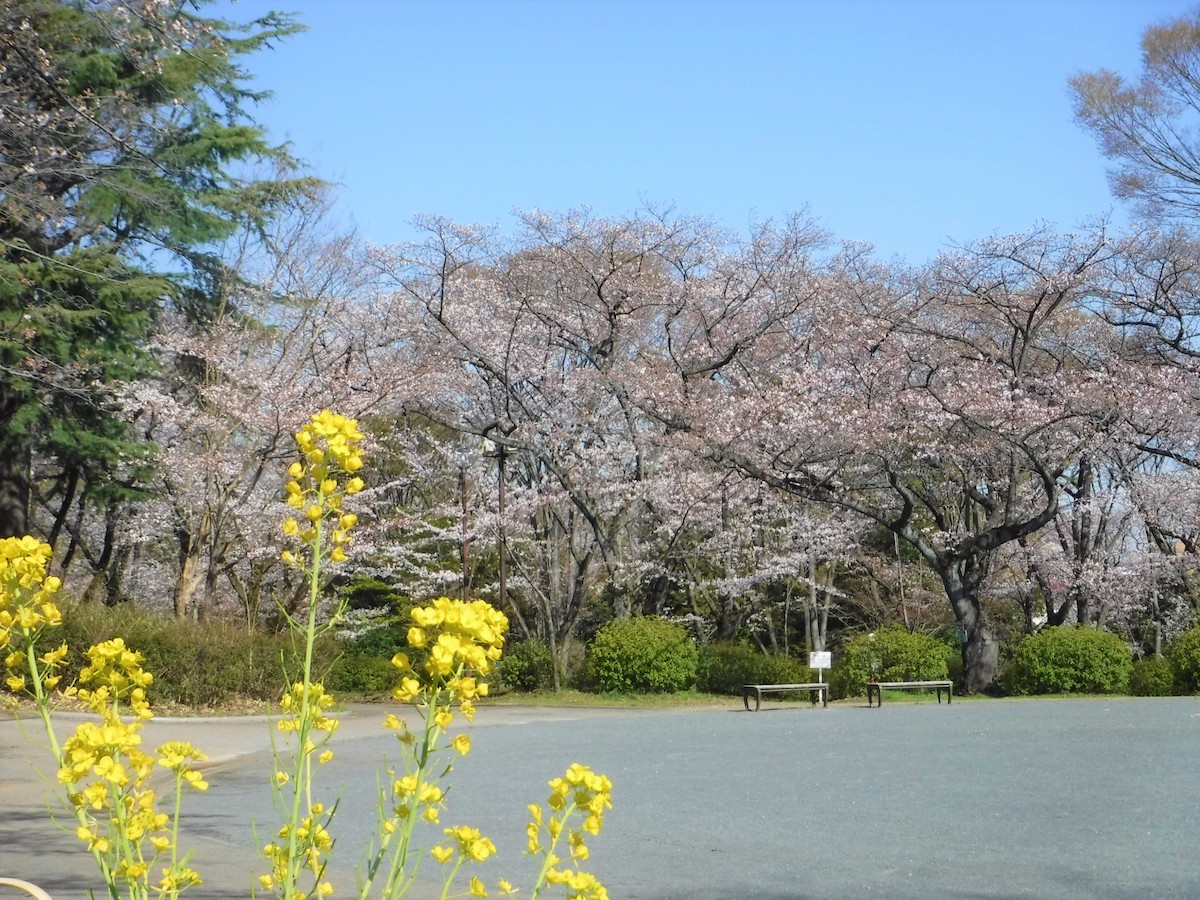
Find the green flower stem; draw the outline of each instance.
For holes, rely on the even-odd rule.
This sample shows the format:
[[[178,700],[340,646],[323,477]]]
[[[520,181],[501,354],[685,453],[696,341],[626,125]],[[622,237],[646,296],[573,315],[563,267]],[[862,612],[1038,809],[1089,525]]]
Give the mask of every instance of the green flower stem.
[[[184,767],[180,766],[175,772],[175,798],[171,834],[171,846],[170,867],[171,873],[177,873],[179,865],[178,854],[179,822],[180,823],[184,777],[183,775]],[[163,895],[173,899],[179,896],[179,890],[173,890],[168,894]]]
[[[439,900],[447,900],[450,896],[450,889],[460,869],[465,861],[465,857],[460,853],[457,857],[456,862],[444,879],[443,889],[441,894]]]
[[[545,887],[547,874],[552,866],[551,861],[556,856],[555,851],[562,835],[568,831],[567,824],[572,814],[577,808],[573,799],[561,814],[561,827],[557,835],[552,838],[551,843],[545,854],[542,866],[530,895],[530,900],[535,900]]]
[[[366,900],[382,864],[392,850],[381,896],[386,900],[403,896],[410,886],[415,873],[409,878],[405,878],[412,838],[418,816],[415,804],[401,826],[390,833],[380,834],[379,848],[367,866],[367,876],[360,886],[359,893],[360,900]],[[415,754],[417,780],[413,797],[419,796],[422,787],[428,783],[426,776],[428,768],[442,730],[435,722],[437,712],[442,707],[437,703],[439,691],[435,690],[422,715],[424,726],[420,748]],[[380,812],[381,826],[383,819],[383,806],[381,801]]]
[[[299,878],[299,853],[298,836],[302,799],[312,808],[312,778],[311,753],[308,746],[312,723],[312,712],[310,695],[313,652],[315,640],[317,604],[322,555],[322,522],[318,519],[313,525],[315,533],[309,570],[309,607],[307,624],[305,628],[305,656],[303,670],[303,688],[297,734],[298,741],[293,778],[293,793],[288,832],[287,870],[282,895],[287,898],[294,896]]]
[[[420,750],[417,756],[417,780],[414,796],[414,803],[403,829],[403,838],[400,846],[392,857],[382,896],[386,900],[402,896],[406,893],[411,880],[405,881],[403,877],[405,873],[412,836],[418,818],[415,798],[419,797],[422,787],[429,782],[427,778],[428,769],[441,728],[435,723],[436,713],[439,708],[436,693],[424,713],[424,731]]]
[[[137,861],[136,847],[128,836],[128,812],[123,801],[123,795],[119,787],[110,783],[109,788],[109,796],[112,815],[116,822],[113,858],[119,863],[124,862],[126,866]],[[127,873],[124,879],[130,900],[146,900],[148,893],[144,884],[139,884],[137,880],[129,879]]]

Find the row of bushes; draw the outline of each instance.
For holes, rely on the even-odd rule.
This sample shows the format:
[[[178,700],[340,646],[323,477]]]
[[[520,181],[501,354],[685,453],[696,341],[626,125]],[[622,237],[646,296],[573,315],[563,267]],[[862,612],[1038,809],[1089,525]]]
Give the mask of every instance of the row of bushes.
[[[599,632],[589,649],[582,687],[609,692],[667,692],[694,688],[709,693],[737,694],[744,683],[796,683],[816,680],[817,674],[794,658],[763,654],[743,644],[713,642],[698,648],[683,629],[657,618],[633,618],[610,623]],[[1135,660],[1121,637],[1098,629],[1061,627],[1046,629],[1019,642],[1003,668],[999,687],[1013,695],[1074,693],[1152,696],[1200,693],[1200,628],[1190,631],[1173,644],[1165,656]],[[836,698],[863,695],[868,680],[929,680],[955,677],[962,671],[959,644],[891,626],[854,638],[843,647],[830,674],[830,694]],[[501,663],[500,672],[505,685],[515,690],[534,690],[548,686],[551,668],[549,649],[533,640],[512,648]]]
[[[64,674],[69,682],[85,663],[81,648],[119,635],[146,657],[146,667],[156,675],[149,699],[196,707],[221,705],[236,697],[277,699],[289,675],[299,670],[301,652],[288,637],[248,631],[231,624],[173,622],[129,607],[111,608],[83,605],[67,614],[62,636],[72,650]],[[737,694],[744,683],[796,683],[816,680],[817,674],[795,658],[764,654],[746,644],[715,642],[698,647],[684,628],[653,616],[612,621],[597,633],[572,680],[575,686],[602,692],[659,693],[695,689],[706,693]],[[1185,634],[1161,657],[1134,660],[1125,642],[1115,635],[1094,629],[1050,628],[1022,640],[1010,654],[999,683],[1004,691],[1014,694],[1081,693],[1163,695],[1200,692],[1200,627]],[[958,645],[893,626],[856,637],[844,645],[828,678],[832,697],[862,696],[867,680],[923,680],[955,677],[961,665]],[[397,651],[413,652],[406,645],[407,623],[392,621],[351,642],[320,641],[315,667],[333,692],[384,693],[395,685],[398,673],[389,661]],[[533,691],[550,687],[553,677],[551,653],[542,641],[530,640],[509,645],[497,671],[502,686],[514,691]]]
[[[303,662],[303,647],[297,647],[289,636],[252,632],[233,623],[213,622],[200,625],[166,619],[128,605],[111,608],[88,603],[65,611],[63,626],[55,638],[68,644],[69,654],[62,671],[65,683],[72,683],[87,662],[83,652],[91,645],[119,637],[145,657],[144,668],[155,676],[147,695],[152,704],[169,702],[195,708],[223,705],[236,697],[268,700],[279,698],[288,676],[299,671]],[[315,671],[329,671],[340,651],[335,642],[323,640],[315,650]]]
[[[1057,627],[1045,629],[1020,641],[1002,673],[1001,685],[1009,693],[1019,695],[1067,693],[1130,694],[1138,696],[1165,696],[1200,692],[1200,627],[1185,633],[1161,656],[1134,659],[1125,641],[1115,634],[1092,628]]]

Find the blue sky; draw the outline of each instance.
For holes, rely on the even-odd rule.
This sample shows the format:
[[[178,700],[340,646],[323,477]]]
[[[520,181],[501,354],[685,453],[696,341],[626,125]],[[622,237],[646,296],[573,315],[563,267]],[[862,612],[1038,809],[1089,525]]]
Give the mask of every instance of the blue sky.
[[[310,30],[248,60],[256,85],[276,95],[257,110],[258,120],[324,177],[339,184],[339,210],[375,244],[406,240],[416,213],[509,226],[513,210],[591,208],[596,214],[620,217],[646,202],[713,219],[744,235],[752,222],[806,209],[837,238],[870,242],[880,258],[922,263],[950,245],[1048,222],[1066,231],[1097,215],[1126,216],[1108,190],[1104,161],[1091,139],[1073,123],[1066,80],[1077,71],[1106,67],[1136,77],[1143,28],[1188,11],[1188,3],[1136,0],[510,0],[222,0],[210,10],[245,20],[273,9],[295,13]]]

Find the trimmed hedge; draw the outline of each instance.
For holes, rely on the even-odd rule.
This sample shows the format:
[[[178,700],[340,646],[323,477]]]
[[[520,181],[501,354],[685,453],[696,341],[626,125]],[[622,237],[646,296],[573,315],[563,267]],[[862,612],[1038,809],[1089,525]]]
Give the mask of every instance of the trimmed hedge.
[[[1127,692],[1133,664],[1132,653],[1124,640],[1115,634],[1094,628],[1060,627],[1046,628],[1026,638],[1017,646],[1001,680],[1004,688],[1017,695],[1067,693],[1118,694]]]
[[[844,646],[832,670],[830,678],[830,693],[832,697],[841,698],[865,695],[867,682],[874,680],[897,681],[945,679],[949,677],[948,658],[955,650],[945,643],[925,634],[910,633],[902,625],[890,625],[879,629],[875,632],[856,636]]]
[[[595,689],[604,692],[638,692],[657,693],[681,691],[694,686],[697,676],[698,652],[694,641],[683,627],[657,617],[640,616],[610,621],[597,632],[588,650],[588,680]]]
[[[701,646],[699,653],[698,689],[710,693],[740,695],[743,683],[803,683],[817,680],[816,674],[799,660],[789,657],[766,654],[749,645],[733,642],[714,642]]]

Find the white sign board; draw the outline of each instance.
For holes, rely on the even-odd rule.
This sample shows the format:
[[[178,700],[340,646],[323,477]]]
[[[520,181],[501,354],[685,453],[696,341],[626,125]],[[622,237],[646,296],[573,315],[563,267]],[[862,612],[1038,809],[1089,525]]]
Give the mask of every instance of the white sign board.
[[[831,651],[822,651],[820,652],[810,652],[808,664],[810,668],[817,669],[826,669],[831,668]]]

